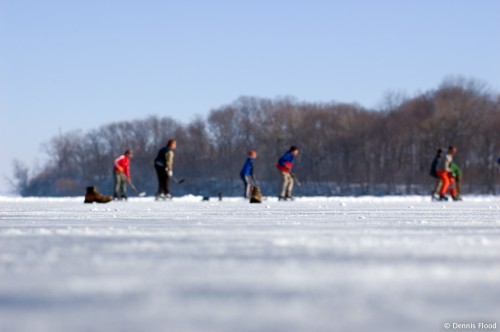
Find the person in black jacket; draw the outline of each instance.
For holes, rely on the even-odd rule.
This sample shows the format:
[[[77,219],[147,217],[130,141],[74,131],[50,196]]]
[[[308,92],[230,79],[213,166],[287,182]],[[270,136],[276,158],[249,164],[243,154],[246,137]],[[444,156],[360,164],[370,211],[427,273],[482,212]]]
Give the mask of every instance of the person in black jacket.
[[[430,175],[436,179],[435,187],[431,193],[432,199],[435,200],[439,198],[439,194],[442,184],[442,182],[437,173],[437,168],[440,161],[442,157],[442,152],[444,151],[440,147],[437,151],[436,155],[433,160],[431,164]]]
[[[156,200],[164,200],[171,197],[169,183],[170,185],[170,178],[173,177],[173,171],[174,151],[176,148],[176,139],[170,139],[165,147],[159,150],[157,156],[154,161],[154,164],[158,179],[158,189],[156,195]]]

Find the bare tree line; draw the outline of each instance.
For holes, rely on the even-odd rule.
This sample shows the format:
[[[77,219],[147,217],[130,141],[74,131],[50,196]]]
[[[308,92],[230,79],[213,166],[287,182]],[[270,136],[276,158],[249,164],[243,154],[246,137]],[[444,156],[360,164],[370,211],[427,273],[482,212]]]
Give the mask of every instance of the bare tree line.
[[[211,111],[206,118],[199,118],[185,125],[171,118],[152,116],[138,121],[113,123],[85,133],[72,131],[55,137],[45,145],[48,161],[40,170],[34,173],[19,162],[15,162],[16,191],[25,196],[46,196],[81,195],[87,185],[98,185],[104,193],[111,192],[112,170],[113,160],[127,149],[132,149],[135,155],[131,163],[132,178],[137,185],[152,194],[157,189],[153,161],[158,149],[170,138],[176,138],[178,142],[174,169],[177,175],[188,179],[185,184],[173,188],[174,194],[191,194],[215,195],[219,192],[229,195],[239,195],[242,190],[238,174],[249,148],[259,152],[255,172],[265,195],[276,194],[279,178],[275,165],[280,155],[292,145],[299,145],[301,152],[294,169],[304,184],[296,195],[391,194],[428,194],[433,181],[429,176],[430,163],[438,147],[446,147],[451,144],[458,146],[457,162],[463,171],[465,193],[494,193],[499,190],[497,183],[499,171],[495,161],[500,155],[500,95],[487,90],[484,85],[473,80],[451,79],[443,83],[438,89],[419,94],[410,98],[389,98],[380,110],[369,110],[354,104],[329,103],[325,104],[299,102],[291,98],[273,99],[242,97],[230,104]]]

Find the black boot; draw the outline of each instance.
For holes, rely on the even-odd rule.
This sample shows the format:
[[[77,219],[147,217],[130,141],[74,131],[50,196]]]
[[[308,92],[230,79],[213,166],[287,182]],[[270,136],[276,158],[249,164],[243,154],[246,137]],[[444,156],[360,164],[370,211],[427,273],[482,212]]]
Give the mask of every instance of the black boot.
[[[96,193],[97,191],[95,186],[90,186],[86,188],[86,192],[85,196],[84,203],[92,203],[95,201]]]

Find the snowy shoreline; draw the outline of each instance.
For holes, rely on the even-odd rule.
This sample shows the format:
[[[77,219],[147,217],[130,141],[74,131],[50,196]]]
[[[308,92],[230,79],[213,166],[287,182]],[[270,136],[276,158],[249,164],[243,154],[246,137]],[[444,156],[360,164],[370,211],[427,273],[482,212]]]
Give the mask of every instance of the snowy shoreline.
[[[295,202],[301,202],[305,203],[314,202],[325,202],[380,203],[390,203],[405,202],[409,203],[430,202],[430,196],[426,195],[389,195],[387,196],[304,196],[295,198]],[[35,197],[5,196],[0,195],[0,203],[4,202],[8,203],[21,202],[44,202],[48,203],[55,202],[59,203],[68,202],[83,203],[84,196],[66,197]],[[500,203],[500,195],[466,195],[462,197],[464,202],[495,202]],[[172,202],[193,203],[197,203],[203,201],[203,196],[191,195],[186,195],[173,198]],[[147,197],[130,197],[127,203],[148,202],[154,201],[154,196]],[[242,197],[223,197],[222,202],[226,202],[241,203],[245,201]],[[278,202],[277,197],[264,197],[264,202]],[[219,197],[210,197],[209,202],[219,201]]]

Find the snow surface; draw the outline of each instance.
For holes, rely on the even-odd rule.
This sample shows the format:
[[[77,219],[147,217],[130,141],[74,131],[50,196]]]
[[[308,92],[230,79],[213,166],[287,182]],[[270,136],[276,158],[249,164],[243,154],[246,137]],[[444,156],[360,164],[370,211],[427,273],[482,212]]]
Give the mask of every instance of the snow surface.
[[[82,203],[84,198],[30,198],[0,197],[0,332],[161,331],[308,331],[445,331],[443,323],[500,322],[500,197],[466,197],[464,202],[431,203],[427,196],[302,198],[294,202],[280,202],[270,199],[261,204],[249,204],[238,198],[201,202],[201,197],[189,196],[166,202],[154,202],[151,197],[99,205]]]

